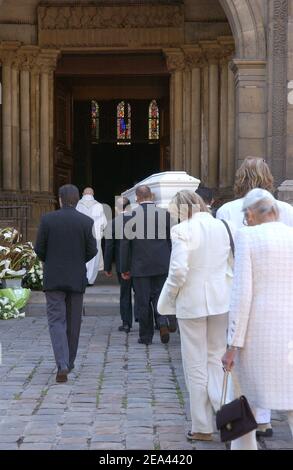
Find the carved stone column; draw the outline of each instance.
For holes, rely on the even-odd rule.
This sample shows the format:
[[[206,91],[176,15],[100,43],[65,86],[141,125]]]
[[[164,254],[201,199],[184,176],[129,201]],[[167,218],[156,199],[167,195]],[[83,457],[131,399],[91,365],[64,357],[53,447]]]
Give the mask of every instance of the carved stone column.
[[[185,128],[186,141],[189,143],[186,146],[186,167],[190,174],[198,178],[200,177],[201,166],[200,162],[201,158],[201,77],[202,55],[202,50],[198,47],[188,47],[184,47],[186,66],[190,76],[189,88],[185,90],[185,110],[189,115],[186,121],[189,125]]]
[[[219,188],[228,188],[232,183],[234,176],[235,160],[232,151],[235,139],[234,126],[234,114],[233,110],[235,105],[235,100],[232,98],[235,93],[235,87],[232,73],[229,66],[229,63],[232,58],[234,51],[234,41],[224,41],[220,41],[221,47],[220,72],[220,151]]]
[[[40,188],[42,192],[51,193],[53,192],[52,181],[53,183],[53,174],[52,176],[53,168],[53,147],[50,143],[52,133],[51,120],[53,120],[52,110],[53,90],[51,90],[54,82],[52,76],[55,69],[58,55],[58,51],[52,50],[42,50],[38,60],[41,68],[40,81]]]
[[[266,117],[267,113],[266,104],[266,61],[255,61],[237,60],[235,59],[232,64],[232,69],[235,75],[236,85],[236,148],[235,150],[237,167],[248,155],[263,157],[266,155],[266,138],[267,132]]]
[[[168,70],[171,72],[170,93],[170,120],[171,142],[171,166],[173,170],[183,170],[184,168],[183,130],[183,72],[185,67],[184,54],[180,49],[169,49],[164,51],[166,57]]]
[[[209,82],[205,84],[208,89],[208,109],[208,172],[206,182],[207,185],[213,188],[217,187],[219,176],[219,89],[220,83],[219,78],[219,62],[221,50],[219,44],[212,41],[203,41],[201,44],[207,61],[208,71],[206,69],[205,80]]]
[[[236,96],[234,75],[229,65],[228,70],[228,144],[227,167],[227,184],[230,189],[234,186],[236,160],[235,157],[235,135],[236,137],[235,130],[235,94]]]
[[[0,56],[2,64],[2,96],[3,100],[2,109],[2,132],[3,146],[2,169],[3,173],[2,180],[2,186],[4,190],[17,190],[17,176],[14,164],[17,157],[17,143],[15,142],[17,121],[17,98],[18,88],[17,84],[18,78],[17,72],[15,68],[15,62],[16,52],[19,46],[19,42],[2,42],[0,50]]]
[[[40,70],[38,66],[34,64],[31,69],[30,76],[30,109],[31,113],[30,117],[31,125],[30,141],[31,159],[31,168],[30,166],[31,173],[30,177],[31,185],[31,191],[40,191]]]
[[[31,175],[33,166],[31,160],[31,131],[32,127],[31,116],[31,94],[30,73],[34,60],[38,53],[38,48],[33,46],[27,46],[20,48],[19,53],[21,62],[20,65],[20,107],[21,111],[20,116],[20,125],[21,133],[20,131],[21,153],[21,189],[24,191],[31,191]],[[32,171],[37,172],[39,168],[35,167]]]
[[[20,139],[19,128],[20,114],[19,91],[19,61],[17,55],[12,64],[11,77],[12,81],[11,100],[11,105],[12,111],[11,115],[12,145],[12,190],[19,190],[20,186]]]
[[[287,101],[287,86],[293,78],[293,74],[292,61],[293,49],[292,42],[293,36],[292,29],[293,21],[292,0],[270,0],[267,6],[267,38],[268,56],[267,71],[268,77],[267,81],[268,111],[268,122],[266,155],[274,176],[276,186],[280,185],[285,180],[292,180],[293,176],[293,163],[292,126],[293,118],[290,123],[290,117],[286,115]],[[291,110],[291,119],[293,117],[292,108]]]

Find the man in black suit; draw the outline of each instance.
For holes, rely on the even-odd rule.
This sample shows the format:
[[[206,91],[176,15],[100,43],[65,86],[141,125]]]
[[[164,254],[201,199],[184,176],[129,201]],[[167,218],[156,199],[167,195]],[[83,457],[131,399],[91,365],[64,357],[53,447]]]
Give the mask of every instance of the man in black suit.
[[[68,373],[74,368],[74,362],[77,352],[82,316],[83,296],[87,284],[86,271],[86,263],[92,259],[97,253],[97,244],[93,234],[93,220],[77,211],[76,206],[79,200],[79,191],[74,185],[64,185],[59,190],[59,200],[61,209],[47,214],[42,217],[38,232],[35,250],[38,256],[44,263],[44,289],[46,296],[48,321],[51,340],[58,370],[56,377],[56,382],[66,382]]]
[[[122,278],[127,279],[132,278],[135,295],[136,310],[138,314],[139,326],[139,343],[148,345],[152,343],[154,331],[154,322],[152,312],[150,306],[151,302],[159,325],[161,341],[166,344],[169,340],[169,325],[168,318],[160,315],[157,311],[157,302],[168,273],[171,250],[170,229],[170,215],[166,210],[159,208],[153,203],[153,199],[151,191],[148,186],[143,185],[136,188],[136,197],[139,205],[125,222],[124,238],[121,242],[121,264]]]
[[[105,232],[104,270],[107,277],[112,277],[112,264],[115,260],[117,274],[120,285],[120,312],[122,324],[118,329],[127,333],[129,333],[132,327],[132,319],[133,315],[132,310],[132,283],[131,279],[123,279],[121,275],[120,250],[120,244],[123,237],[125,218],[129,213],[126,208],[130,207],[130,200],[125,197],[121,197],[116,199],[116,207],[118,214],[108,225]]]

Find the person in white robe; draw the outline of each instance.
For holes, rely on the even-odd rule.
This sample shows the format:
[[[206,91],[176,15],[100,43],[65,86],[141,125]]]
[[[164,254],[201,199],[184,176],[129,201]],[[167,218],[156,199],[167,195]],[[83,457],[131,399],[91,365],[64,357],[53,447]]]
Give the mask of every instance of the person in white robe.
[[[293,317],[292,313],[293,297],[293,279],[292,275],[293,255],[293,228],[279,221],[278,205],[271,193],[261,189],[255,189],[248,194],[243,203],[244,216],[249,227],[243,228],[237,232],[235,243],[235,264],[231,303],[228,342],[229,347],[223,358],[223,364],[227,371],[233,369],[240,386],[240,393],[245,396],[253,410],[257,408],[287,411],[290,428],[293,436],[293,363],[292,356],[293,334]],[[232,442],[232,450],[257,450],[256,432],[254,431]]]
[[[102,251],[101,240],[102,240],[104,231],[107,225],[107,220],[104,212],[103,205],[94,199],[94,190],[91,188],[86,188],[83,192],[83,196],[78,203],[76,209],[80,212],[88,216],[94,220],[94,235],[97,241],[97,245],[98,253],[91,261],[87,263],[87,277],[89,286],[94,284],[99,271],[103,271],[104,267],[103,255]]]
[[[234,192],[237,199],[223,205],[217,212],[216,217],[232,224],[237,229],[244,227],[243,220],[243,214],[242,210],[244,198],[250,190],[257,188],[265,189],[272,193],[274,190],[274,179],[269,167],[264,159],[255,157],[247,157],[238,170],[235,179]],[[257,433],[258,436],[271,437],[273,433],[271,423],[271,411],[266,409],[256,409],[256,420],[259,425]],[[276,201],[279,212],[279,220],[289,226],[293,227],[293,207],[288,203],[281,201]]]

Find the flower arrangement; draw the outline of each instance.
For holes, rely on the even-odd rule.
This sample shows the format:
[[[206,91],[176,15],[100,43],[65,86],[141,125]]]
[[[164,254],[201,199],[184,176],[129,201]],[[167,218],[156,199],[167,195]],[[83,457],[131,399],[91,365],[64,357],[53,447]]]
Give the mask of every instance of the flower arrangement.
[[[14,302],[10,299],[6,297],[0,297],[0,320],[6,320],[15,318],[24,317],[25,315],[24,313],[20,313]]]
[[[24,277],[23,279],[22,286],[26,288],[28,288],[32,290],[42,290],[43,286],[43,269],[41,261],[37,258],[33,266],[27,273]]]
[[[0,231],[0,279],[22,278],[33,266],[37,257],[31,242],[21,243],[21,236],[17,230],[13,228],[6,228]]]

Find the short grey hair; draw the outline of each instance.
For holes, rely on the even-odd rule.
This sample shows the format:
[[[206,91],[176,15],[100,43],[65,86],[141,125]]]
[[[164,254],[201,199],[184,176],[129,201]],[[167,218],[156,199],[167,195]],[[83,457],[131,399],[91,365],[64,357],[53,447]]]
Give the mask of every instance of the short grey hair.
[[[244,200],[243,205],[243,210],[245,214],[249,209],[258,213],[258,214],[262,214],[269,213],[273,211],[279,219],[279,210],[277,202],[273,195],[267,191],[259,188],[256,188],[248,193]]]

